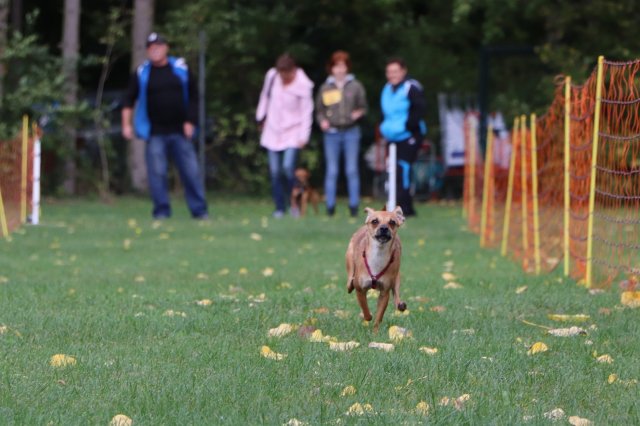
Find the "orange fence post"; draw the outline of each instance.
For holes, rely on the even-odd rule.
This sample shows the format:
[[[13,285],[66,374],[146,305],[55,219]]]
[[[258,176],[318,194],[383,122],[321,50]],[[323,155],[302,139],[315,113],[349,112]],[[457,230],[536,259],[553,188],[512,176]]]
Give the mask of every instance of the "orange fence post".
[[[510,160],[508,181],[507,196],[505,206],[505,213],[503,227],[503,232],[501,250],[501,255],[506,257],[509,233],[509,229],[511,216],[511,210],[513,198],[513,190],[515,175],[516,159],[518,147],[516,141],[518,140],[516,137],[519,131],[519,124],[520,120],[517,116],[514,120],[514,123],[512,133],[511,155]]]
[[[490,123],[487,132],[487,145],[485,151],[485,155],[483,191],[481,219],[480,236],[480,246],[485,247],[487,242],[486,239],[486,233],[488,214],[488,209],[490,193],[489,187],[491,176],[491,171],[493,163],[493,129]]]

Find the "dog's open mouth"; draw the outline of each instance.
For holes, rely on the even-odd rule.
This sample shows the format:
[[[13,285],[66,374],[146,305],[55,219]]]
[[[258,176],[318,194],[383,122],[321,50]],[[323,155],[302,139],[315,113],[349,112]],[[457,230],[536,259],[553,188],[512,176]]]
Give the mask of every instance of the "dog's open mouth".
[[[391,240],[391,235],[388,233],[384,233],[380,234],[381,233],[375,235],[376,242],[377,241],[381,243],[385,243]]]

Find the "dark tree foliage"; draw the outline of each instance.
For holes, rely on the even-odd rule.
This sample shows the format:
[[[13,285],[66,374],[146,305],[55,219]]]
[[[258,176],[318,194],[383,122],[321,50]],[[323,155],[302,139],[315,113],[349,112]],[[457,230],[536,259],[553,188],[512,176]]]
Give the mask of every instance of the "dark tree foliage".
[[[406,58],[411,75],[424,84],[428,102],[427,122],[431,128],[429,138],[438,141],[436,97],[439,92],[474,94],[478,92],[479,51],[483,47],[531,47],[534,55],[493,56],[490,65],[489,95],[490,107],[504,112],[509,120],[520,113],[543,112],[552,95],[554,76],[563,73],[570,74],[576,82],[582,81],[591,73],[599,54],[616,61],[640,57],[640,39],[637,35],[638,7],[636,0],[428,0],[259,0],[156,0],[156,28],[168,35],[173,53],[186,56],[192,67],[197,66],[198,32],[205,31],[207,39],[206,56],[207,112],[215,121],[215,136],[209,139],[207,153],[216,167],[217,187],[260,192],[266,188],[265,157],[259,149],[253,116],[264,74],[281,52],[290,51],[317,86],[326,78],[325,63],[334,50],[343,49],[351,52],[354,71],[367,90],[371,111],[364,124],[364,146],[371,142],[374,127],[379,119],[379,94],[384,82],[384,64],[387,57],[395,54]],[[109,0],[102,2],[85,2],[82,21],[83,49],[96,49],[108,8],[119,6],[131,7],[131,0]],[[116,64],[108,88],[124,88],[129,67],[125,54]],[[311,168],[318,168],[321,162],[320,137],[315,133],[311,147],[305,150],[302,161]],[[96,66],[87,68],[80,81],[87,92],[96,87],[98,72]],[[60,31],[48,23],[42,30],[50,35]],[[62,0],[54,0],[42,5],[49,9]],[[40,2],[33,0],[24,2],[27,9]]]

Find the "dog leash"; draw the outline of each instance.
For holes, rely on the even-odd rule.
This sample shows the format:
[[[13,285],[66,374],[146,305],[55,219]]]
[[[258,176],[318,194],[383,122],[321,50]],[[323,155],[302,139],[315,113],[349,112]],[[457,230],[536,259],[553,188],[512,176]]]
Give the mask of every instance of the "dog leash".
[[[388,269],[393,262],[394,258],[395,250],[391,253],[391,257],[389,261],[382,271],[375,275],[372,273],[366,257],[366,251],[363,251],[363,255],[364,263],[368,273],[372,280],[371,288],[376,289],[378,280]]]

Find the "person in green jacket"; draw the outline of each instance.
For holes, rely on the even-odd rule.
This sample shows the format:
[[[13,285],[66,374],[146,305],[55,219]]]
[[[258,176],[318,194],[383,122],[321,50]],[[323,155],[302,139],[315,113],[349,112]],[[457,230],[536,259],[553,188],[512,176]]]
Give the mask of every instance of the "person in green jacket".
[[[335,213],[337,185],[341,152],[344,153],[345,173],[347,180],[350,213],[353,218],[358,215],[360,188],[358,161],[361,134],[358,121],[367,111],[366,93],[361,83],[350,73],[351,67],[350,55],[346,52],[340,50],[333,53],[327,65],[328,77],[318,91],[316,101],[316,119],[324,135],[324,151],[326,167],[325,180],[325,190],[327,214],[332,217]]]

